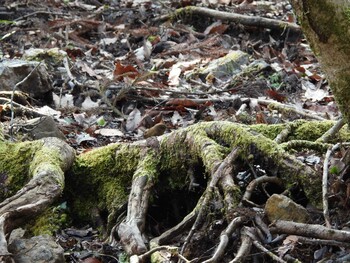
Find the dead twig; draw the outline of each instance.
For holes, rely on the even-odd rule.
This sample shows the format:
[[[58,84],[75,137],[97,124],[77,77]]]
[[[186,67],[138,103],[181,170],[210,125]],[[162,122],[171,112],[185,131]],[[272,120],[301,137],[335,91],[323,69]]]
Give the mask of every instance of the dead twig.
[[[268,28],[277,30],[282,31],[286,29],[289,29],[294,32],[298,33],[302,32],[299,26],[293,23],[266,18],[255,16],[251,16],[238,14],[227,12],[219,11],[203,7],[189,6],[184,8],[180,8],[175,11],[178,18],[179,17],[189,15],[194,15],[192,14],[200,15],[206,17],[211,17],[217,19],[233,22],[247,26],[250,26],[262,28]],[[162,21],[171,19],[175,15],[171,14],[160,17],[155,20]]]
[[[295,106],[288,105],[280,103],[276,101],[266,100],[262,99],[258,99],[258,103],[266,106],[271,110],[276,110],[282,113],[293,113],[305,118],[309,119],[320,120],[325,120],[327,119],[318,115],[317,116],[317,112],[306,110],[296,109]]]
[[[350,232],[341,230],[333,229],[317,224],[309,224],[299,223],[291,221],[278,220],[274,222],[269,226],[271,233],[284,233],[292,235],[296,235],[316,238],[328,240],[332,240],[342,242],[350,242]]]
[[[327,151],[324,162],[323,172],[322,187],[323,210],[323,212],[326,224],[327,227],[331,228],[330,218],[329,215],[328,196],[328,167],[330,159],[332,153],[338,149],[339,149],[340,145],[340,143],[336,143],[333,147],[330,147]]]
[[[331,240],[327,240],[311,238],[301,237],[303,236],[297,236],[297,239],[298,243],[314,245],[318,246],[322,245],[335,246],[347,248],[349,249],[350,248],[350,244],[347,242],[342,242]]]
[[[342,117],[341,119],[340,119],[336,122],[332,128],[331,128],[318,139],[317,138],[316,142],[321,142],[325,143],[329,142],[330,139],[334,138],[335,134],[339,132],[339,131],[345,124],[345,123]]]

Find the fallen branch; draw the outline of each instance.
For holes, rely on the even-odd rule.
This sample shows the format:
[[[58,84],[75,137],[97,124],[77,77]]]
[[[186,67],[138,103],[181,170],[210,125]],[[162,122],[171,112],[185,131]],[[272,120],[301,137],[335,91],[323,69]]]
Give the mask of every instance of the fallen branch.
[[[342,117],[341,119],[337,121],[331,129],[330,129],[325,133],[318,139],[317,138],[316,142],[321,142],[325,143],[329,142],[329,140],[333,138],[345,124],[345,123]]]
[[[273,233],[284,233],[292,235],[296,235],[316,238],[328,240],[333,240],[341,242],[350,242],[350,232],[341,230],[331,229],[327,227],[317,224],[308,224],[292,222],[292,221],[277,220],[270,225],[270,231]]]
[[[189,6],[188,7],[182,8],[176,10],[176,17],[180,17],[183,16],[197,14],[195,15],[200,15],[206,17],[211,17],[217,19],[233,22],[247,26],[250,26],[262,28],[268,28],[282,31],[286,29],[289,29],[294,32],[298,33],[302,32],[299,26],[293,23],[266,18],[255,16],[251,16],[238,14],[227,12],[219,11],[203,7]],[[172,15],[167,15],[159,18],[156,20],[162,21],[170,19],[174,16]]]
[[[259,99],[258,98],[258,103],[264,105],[265,105],[271,110],[276,110],[282,113],[286,114],[293,113],[300,116],[304,118],[316,120],[325,120],[327,119],[320,116],[316,114],[318,113],[313,111],[308,110],[304,110],[298,109],[293,106],[284,104],[274,101]]]

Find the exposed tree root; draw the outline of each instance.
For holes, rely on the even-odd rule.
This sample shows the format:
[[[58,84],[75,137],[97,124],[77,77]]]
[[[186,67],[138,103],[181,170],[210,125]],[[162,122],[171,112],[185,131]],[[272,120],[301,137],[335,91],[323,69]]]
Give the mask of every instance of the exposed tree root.
[[[228,243],[230,239],[238,249],[231,257],[232,262],[242,262],[254,247],[269,255],[275,260],[275,254],[269,253],[266,246],[275,242],[270,231],[307,236],[324,239],[333,231],[331,238],[340,242],[347,242],[350,238],[344,231],[325,229],[317,225],[295,225],[291,222],[276,221],[268,228],[260,213],[264,212],[250,200],[254,193],[259,187],[266,190],[264,184],[276,185],[287,193],[296,186],[304,192],[309,203],[321,208],[322,204],[321,184],[322,180],[320,174],[290,154],[282,145],[273,140],[286,129],[286,125],[259,125],[247,126],[229,122],[209,122],[194,125],[157,138],[152,137],[145,141],[129,144],[113,144],[91,151],[76,158],[73,166],[66,175],[66,197],[72,210],[79,220],[90,220],[108,214],[106,232],[111,231],[111,241],[119,243],[118,236],[126,251],[141,263],[150,257],[152,262],[165,262],[175,257],[189,263],[190,258],[200,257],[199,262],[220,262],[230,249]],[[40,213],[62,193],[64,182],[63,173],[73,161],[74,155],[72,150],[57,139],[46,139],[41,141],[24,144],[28,152],[23,160],[30,160],[30,169],[22,168],[21,173],[25,172],[30,175],[24,187],[0,204],[0,251],[3,256],[8,256],[6,239],[11,230],[20,225],[30,216],[35,216]],[[178,210],[183,208],[190,200],[180,195],[179,203],[172,205],[170,197],[174,191],[180,191],[185,196],[195,193],[197,197],[186,209],[180,220],[166,231],[153,232],[153,238],[148,239],[149,233],[153,231],[149,228],[148,217],[150,207],[154,205],[157,195],[168,194],[166,205]],[[296,140],[314,142],[333,126],[335,122],[308,122],[298,121],[288,124],[288,132],[283,135],[283,141]],[[237,176],[242,169],[248,169],[252,176],[244,187],[238,185]],[[194,247],[205,244],[201,240],[213,241],[212,247],[202,248],[211,252],[205,255],[196,254]],[[350,133],[344,128],[337,135],[344,141],[349,141]],[[14,145],[0,152],[1,156],[20,150]],[[122,218],[124,205],[127,203],[127,216]],[[8,172],[13,166],[4,164],[4,172]],[[324,144],[316,149],[324,153]],[[92,210],[97,212],[90,218]],[[177,241],[174,247],[175,238],[182,238]],[[232,241],[233,236],[238,237]]]
[[[58,139],[54,138],[50,138],[35,142],[35,150],[32,154],[32,158],[28,172],[31,179],[17,193],[0,203],[0,255],[3,261],[7,260],[6,258],[11,256],[7,249],[7,241],[12,230],[25,224],[28,220],[33,218],[41,213],[62,194],[64,185],[64,172],[70,167],[74,160],[75,155],[73,150],[69,146]],[[19,177],[24,175],[18,174],[14,176]],[[14,153],[7,152],[10,155]],[[10,144],[9,148],[12,148]]]
[[[210,176],[208,181],[207,188],[194,209],[181,223],[151,241],[151,247],[167,244],[175,237],[187,229],[189,231],[179,255],[187,254],[186,250],[194,234],[198,234],[208,215],[214,200],[224,200],[223,205],[228,215],[239,205],[238,199],[244,203],[248,201],[257,184],[261,181],[281,185],[292,182],[301,185],[318,185],[318,187],[304,189],[310,201],[318,205],[321,199],[320,192],[321,180],[316,176],[314,171],[287,153],[275,142],[254,132],[253,129],[238,124],[219,122],[221,123],[205,123],[196,125],[184,130],[178,131],[160,139],[160,152],[167,156],[172,156],[174,163],[176,158],[182,158],[190,155],[192,160],[200,159]],[[156,176],[151,176],[148,180],[134,175],[131,193],[129,197],[129,208],[126,222],[138,220],[138,224],[120,224],[118,232],[125,247],[132,254],[142,254],[146,248],[142,235],[146,219],[146,211],[150,190],[154,183],[158,183],[153,180]],[[253,181],[242,197],[238,188],[232,179],[232,174],[238,173],[236,167],[242,159],[255,165],[260,165],[268,171],[269,176],[260,177]],[[224,253],[228,235],[232,234],[232,224],[230,224],[221,236],[219,245],[212,257],[204,262],[218,262]],[[233,262],[239,262],[250,251],[251,243],[260,249],[264,248],[257,240],[253,241],[241,232],[242,238],[242,246]],[[259,221],[265,237],[263,240],[271,240],[271,234],[260,218],[255,224],[259,225]],[[147,169],[151,175],[157,173],[157,162],[153,161],[152,170]],[[182,153],[178,156],[171,151],[178,145],[182,145],[181,149]],[[221,145],[225,145],[234,150],[223,159],[223,154],[228,151]],[[156,251],[152,256],[153,261],[160,261],[159,256]],[[128,240],[133,240],[132,245],[122,236],[126,234]],[[219,192],[224,193],[222,198]],[[270,254],[273,258],[277,256]],[[143,213],[138,212],[143,209]],[[236,222],[234,217],[232,222]],[[161,162],[158,166],[162,166]]]

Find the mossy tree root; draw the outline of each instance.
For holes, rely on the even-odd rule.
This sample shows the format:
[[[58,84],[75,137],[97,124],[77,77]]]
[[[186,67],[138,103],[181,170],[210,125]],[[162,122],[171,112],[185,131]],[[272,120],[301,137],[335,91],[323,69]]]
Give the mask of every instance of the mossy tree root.
[[[276,142],[254,131],[254,128],[229,122],[211,122],[207,123],[200,123],[159,138],[159,148],[150,150],[140,155],[140,160],[133,178],[131,190],[129,197],[128,214],[126,219],[119,227],[118,233],[125,248],[131,254],[140,254],[147,250],[143,239],[142,239],[149,198],[153,186],[157,184],[165,172],[172,178],[168,180],[175,188],[181,184],[190,184],[194,182],[180,180],[193,164],[202,164],[205,171],[204,177],[208,177],[206,188],[194,209],[177,225],[151,241],[152,248],[160,245],[164,245],[186,228],[192,227],[185,242],[182,252],[186,249],[186,245],[191,242],[191,237],[203,224],[214,202],[223,202],[223,208],[221,212],[226,220],[232,220],[232,211],[237,208],[242,198],[240,188],[232,181],[238,171],[235,167],[244,162],[254,165],[259,165],[266,171],[269,176],[276,176],[276,180],[281,180],[286,188],[296,183],[302,187],[310,201],[314,204],[320,204],[321,198],[320,191],[321,183],[320,179],[312,169],[301,162],[287,152]],[[157,262],[157,251],[151,258]],[[159,162],[153,157],[159,153]],[[304,125],[301,121],[298,125]],[[175,168],[179,171],[174,173]],[[170,174],[169,170],[174,170]],[[325,131],[329,128],[325,127]]]
[[[25,224],[30,219],[34,218],[40,214],[62,194],[64,186],[64,173],[73,163],[75,156],[74,150],[64,142],[56,138],[46,138],[28,145],[27,142],[25,148],[28,149],[32,148],[36,150],[31,155],[32,158],[28,172],[29,182],[24,185],[17,193],[0,203],[0,255],[4,261],[11,256],[7,249],[7,240],[12,230]],[[9,149],[21,147],[20,144],[9,144],[5,146]],[[20,177],[25,175],[18,174],[14,176]],[[8,152],[9,156],[14,153]],[[21,165],[27,165],[25,163]]]

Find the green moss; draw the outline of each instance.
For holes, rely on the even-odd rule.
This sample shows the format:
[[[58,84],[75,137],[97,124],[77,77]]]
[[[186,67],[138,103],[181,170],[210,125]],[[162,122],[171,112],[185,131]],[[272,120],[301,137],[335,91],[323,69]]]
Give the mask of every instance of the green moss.
[[[193,12],[193,11],[195,7],[191,6],[188,6],[184,8],[177,9],[174,14],[171,18],[172,22],[173,21],[177,19],[181,19],[185,17],[192,16]]]
[[[55,206],[52,206],[48,208],[38,217],[27,225],[27,228],[29,232],[29,234],[36,235],[34,236],[46,234],[51,235],[55,234],[58,230],[62,229],[65,227],[67,227],[70,222],[65,210],[62,206],[63,205],[59,205]]]
[[[15,143],[1,142],[0,151],[0,172],[1,176],[0,189],[0,196],[1,200],[2,200],[12,195],[23,187],[30,179],[30,175],[29,168],[34,155],[38,149],[42,146],[42,142],[33,142]]]
[[[344,8],[343,11],[345,17],[347,18],[348,22],[350,22],[350,8]]]
[[[307,196],[313,204],[318,205],[321,199],[319,188],[321,185],[320,178],[305,165],[286,152],[275,142],[267,138],[260,134],[251,133],[248,129],[241,125],[227,122],[219,122],[215,123],[202,124],[211,136],[223,141],[225,144],[229,144],[231,148],[238,147],[241,149],[241,158],[246,159],[251,153],[254,157],[254,164],[260,164],[270,174],[280,177],[287,185],[290,182],[297,182],[304,186]],[[310,187],[311,185],[315,187]]]
[[[272,140],[276,138],[278,134],[279,134],[285,129],[285,125],[283,124],[265,125],[267,124],[258,124],[254,125],[250,125],[249,128],[247,125],[247,127],[250,131],[254,131],[263,135],[268,138]]]
[[[170,186],[173,189],[177,189],[181,188],[185,185],[188,167],[188,164],[191,163],[197,162],[197,160],[193,160],[189,152],[189,148],[186,142],[187,132],[186,130],[178,130],[168,137],[164,137],[160,143],[160,166],[159,168],[161,176],[160,180],[164,180],[166,177],[166,184]]]
[[[129,189],[133,176],[138,164],[140,152],[140,147],[124,144],[112,144],[89,152],[78,157],[75,161],[71,170],[66,177],[66,188],[65,193],[69,199],[73,212],[75,210],[74,219],[83,223],[90,222],[92,209],[96,209],[101,212],[113,213],[117,209],[123,205],[128,199]]]

